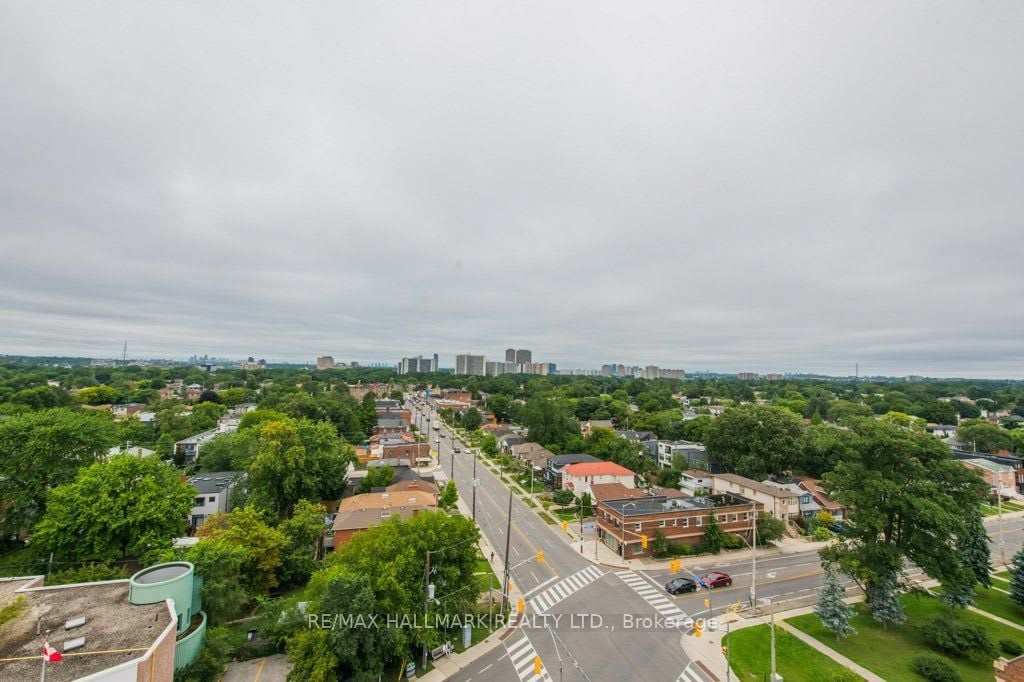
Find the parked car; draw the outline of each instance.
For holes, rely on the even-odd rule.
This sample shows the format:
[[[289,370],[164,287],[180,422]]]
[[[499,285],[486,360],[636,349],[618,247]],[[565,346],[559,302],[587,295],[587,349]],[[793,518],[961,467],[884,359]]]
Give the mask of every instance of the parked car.
[[[454,453],[460,453],[461,451],[460,447],[458,446],[454,446]]]
[[[714,588],[719,587],[727,587],[732,585],[733,580],[729,575],[721,572],[712,572],[702,576],[701,576],[699,580],[702,586]]]
[[[672,580],[665,585],[666,591],[670,594],[677,594],[689,592],[693,592],[697,590],[697,584],[691,579],[683,577],[679,577]]]

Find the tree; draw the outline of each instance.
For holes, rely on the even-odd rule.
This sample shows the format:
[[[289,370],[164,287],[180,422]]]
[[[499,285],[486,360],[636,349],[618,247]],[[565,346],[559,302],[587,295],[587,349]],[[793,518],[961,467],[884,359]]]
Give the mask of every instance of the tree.
[[[824,583],[819,593],[814,611],[821,621],[823,626],[835,634],[837,641],[857,631],[849,624],[855,610],[844,601],[845,591],[835,570],[829,566],[825,568]]]
[[[883,628],[888,629],[889,624],[901,624],[907,620],[898,594],[898,584],[894,573],[884,576],[878,580],[868,584],[866,592],[866,603],[875,621],[883,624]]]
[[[371,492],[375,488],[385,488],[390,485],[394,480],[395,474],[393,468],[388,465],[383,465],[378,467],[371,467],[367,469],[367,472],[360,482],[357,492],[362,494]]]
[[[705,519],[703,535],[701,545],[703,551],[714,554],[721,552],[725,539],[725,534],[722,529],[717,517],[714,513],[710,513]]]
[[[275,573],[282,563],[282,555],[288,544],[288,539],[283,532],[270,526],[255,507],[239,507],[226,514],[218,512],[210,516],[196,532],[199,537],[216,539],[245,550],[247,556],[242,568],[240,583],[251,597],[263,596],[279,583]]]
[[[201,591],[204,610],[213,625],[222,624],[237,617],[250,598],[241,584],[243,566],[248,558],[247,551],[222,539],[208,538],[200,541],[185,552],[185,559],[194,565],[196,573],[204,579]]]
[[[214,402],[200,402],[193,406],[191,413],[191,430],[194,432],[200,432],[207,431],[216,427],[219,419],[222,417],[226,410],[224,406]]]
[[[484,454],[491,457],[497,455],[499,451],[498,442],[496,438],[492,433],[488,433],[481,438],[480,451]]]
[[[161,550],[170,549],[173,539],[185,534],[186,517],[192,507],[195,491],[190,485],[182,482],[178,471],[153,457],[139,458],[128,455],[120,455],[80,470],[74,481],[58,486],[51,491],[46,511],[36,528],[32,544],[63,561],[113,561],[136,556],[145,561]]]
[[[92,406],[108,404],[116,402],[118,398],[118,392],[115,388],[108,386],[103,385],[85,388],[74,394],[74,401],[79,404],[92,405]]]
[[[298,632],[287,641],[286,653],[292,668],[287,675],[288,682],[335,682],[339,679],[337,671],[339,662],[333,650],[330,631],[319,629],[311,629]]]
[[[486,401],[486,406],[499,422],[508,422],[511,418],[511,411],[513,402],[512,397],[501,393],[496,393],[489,396]]]
[[[448,510],[455,508],[458,497],[458,492],[454,481],[449,480],[445,485],[440,494],[438,503],[440,508]]]
[[[956,424],[958,417],[957,409],[955,405],[948,401],[933,400],[926,402],[916,414],[928,422],[940,424]]]
[[[700,415],[693,419],[687,420],[684,424],[682,430],[682,436],[686,441],[704,443],[706,436],[707,430],[713,420],[710,416],[704,415]]]
[[[377,425],[378,417],[376,410],[376,400],[373,393],[367,393],[362,399],[359,413],[363,432],[367,438],[373,433],[373,428]]]
[[[0,525],[4,536],[9,537],[27,528],[46,511],[47,490],[72,481],[80,468],[98,461],[115,442],[115,425],[108,417],[88,412],[77,412],[64,408],[56,408],[23,414],[0,420],[0,497],[4,504]]]
[[[1013,437],[1010,431],[980,419],[970,419],[962,421],[958,427],[956,439],[962,445],[978,452],[997,453],[1003,450],[1009,450],[1013,445]]]
[[[214,627],[207,630],[202,650],[194,661],[175,673],[175,679],[179,682],[207,682],[218,679],[223,673],[225,665],[230,659],[232,648],[229,639],[229,631],[223,627]]]
[[[828,424],[810,425],[803,432],[799,451],[794,465],[808,475],[819,479],[824,473],[832,470],[839,461],[843,459],[851,446],[852,439],[850,432],[843,428]]]
[[[867,405],[844,400],[838,400],[829,404],[827,415],[829,420],[836,422],[846,417],[855,416],[871,416],[872,412],[871,408]]]
[[[590,492],[584,492],[580,497],[580,502],[579,506],[581,515],[584,519],[593,515],[593,501]]]
[[[529,438],[549,449],[553,447],[559,450],[571,437],[579,435],[579,425],[572,413],[563,402],[543,397],[533,397],[528,400],[521,410],[520,421],[528,430]]]
[[[637,442],[624,439],[611,429],[596,426],[584,440],[584,452],[599,458],[614,462],[637,473],[641,473],[652,468],[654,463],[643,451],[642,445]]]
[[[784,537],[786,529],[786,523],[780,519],[766,513],[759,513],[757,521],[757,536],[759,542],[768,543],[772,543],[782,539]]]
[[[911,561],[931,577],[952,589],[974,582],[973,572],[960,561],[956,538],[964,537],[974,514],[979,514],[985,485],[979,476],[952,459],[947,448],[933,437],[904,429],[894,423],[866,418],[853,418],[846,423],[853,441],[849,454],[823,477],[823,487],[848,510],[848,524],[839,540],[821,551],[824,559],[838,561],[843,571],[865,586],[869,605],[887,603],[875,598],[895,590],[895,579],[905,559]]]
[[[292,516],[281,523],[278,528],[289,541],[283,553],[281,566],[278,570],[279,583],[284,585],[304,583],[316,568],[316,554],[319,541],[326,528],[326,509],[323,505],[313,503],[307,500],[299,500],[293,510]]]
[[[460,426],[467,431],[474,431],[482,426],[482,418],[480,412],[475,407],[471,407],[465,411],[460,421]]]
[[[221,397],[215,390],[207,389],[200,393],[197,399],[197,403],[221,403]]]
[[[770,475],[782,473],[793,466],[800,443],[802,424],[799,417],[780,407],[752,404],[728,409],[710,424],[705,435],[705,445],[710,456],[728,469],[740,475],[760,480]]]
[[[258,452],[249,469],[248,484],[253,502],[272,510],[279,519],[286,518],[297,501],[301,499],[331,499],[339,497],[345,486],[347,465],[354,457],[349,449],[343,449],[333,426],[328,423],[288,419],[264,423],[260,429],[258,439]]]
[[[961,560],[966,567],[970,569],[970,576],[978,583],[987,588],[991,587],[991,567],[989,543],[989,539],[980,514],[972,514],[966,525],[963,534],[957,538],[957,551]]]
[[[1010,574],[1011,572],[1010,589],[1010,600],[1020,608],[1024,608],[1024,547],[1016,552],[1011,561]]]

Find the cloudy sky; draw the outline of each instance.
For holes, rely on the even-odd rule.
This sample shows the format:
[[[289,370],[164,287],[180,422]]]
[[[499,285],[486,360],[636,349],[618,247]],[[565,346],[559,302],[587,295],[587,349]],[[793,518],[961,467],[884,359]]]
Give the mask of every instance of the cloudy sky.
[[[569,368],[623,362],[695,369],[852,373],[856,361],[864,373],[1024,377],[1024,2],[984,2],[528,2],[332,3],[30,2],[3,0],[0,4],[0,353],[113,356],[127,338],[130,356],[186,357],[193,353],[303,360],[328,352],[340,360],[393,361],[405,354],[475,352],[497,358],[508,345],[533,348],[535,358]]]

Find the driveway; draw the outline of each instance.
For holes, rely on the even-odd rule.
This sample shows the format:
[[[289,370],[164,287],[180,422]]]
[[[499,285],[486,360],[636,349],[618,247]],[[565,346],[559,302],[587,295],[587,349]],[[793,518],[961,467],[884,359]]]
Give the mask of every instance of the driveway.
[[[221,682],[284,682],[291,667],[284,654],[278,654],[269,657],[254,659],[247,661],[228,664],[226,671],[221,678]]]

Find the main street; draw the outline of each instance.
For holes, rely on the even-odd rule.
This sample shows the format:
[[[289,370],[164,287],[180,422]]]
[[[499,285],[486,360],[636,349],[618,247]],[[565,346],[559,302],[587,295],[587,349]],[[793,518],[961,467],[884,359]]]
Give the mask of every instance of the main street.
[[[580,553],[579,544],[571,545],[558,526],[547,524],[516,495],[512,495],[512,525],[509,559],[514,589],[527,597],[527,622],[501,645],[479,659],[451,679],[467,682],[471,679],[533,679],[532,657],[539,656],[552,680],[558,675],[559,655],[563,661],[563,679],[620,679],[631,676],[646,680],[676,680],[686,668],[685,680],[710,679],[691,664],[680,645],[680,637],[692,637],[681,630],[622,629],[624,615],[649,616],[681,613],[694,618],[718,617],[729,604],[748,603],[752,578],[750,559],[730,559],[728,555],[710,558],[675,575],[664,569],[622,571],[595,564]],[[760,555],[757,561],[756,590],[758,601],[770,599],[777,610],[813,603],[822,582],[822,570],[816,550],[784,555]],[[509,488],[481,462],[477,462],[476,519],[484,535],[500,557],[504,554],[508,522]],[[461,499],[471,508],[473,492],[473,455],[464,449],[456,455],[448,429],[432,430],[430,414],[412,404],[415,424],[438,451],[439,464],[447,475],[453,471]],[[705,606],[706,592],[674,596],[666,594],[663,585],[674,577],[687,575],[687,570],[697,575],[713,570],[727,572],[734,580],[732,587],[714,589],[711,595],[711,613]],[[1000,563],[999,539],[1001,526],[1008,560],[1024,543],[1024,518],[988,519],[993,563]],[[596,614],[602,618],[601,629],[581,627],[579,621],[569,622],[573,614]],[[910,578],[923,577],[919,570],[907,571]],[[544,563],[536,562],[537,551],[544,551]]]
[[[515,588],[530,600],[544,594],[547,602],[556,600],[541,618],[531,600],[526,609],[528,621],[500,645],[451,679],[520,680],[533,679],[533,657],[540,656],[548,679],[559,678],[559,657],[563,662],[562,679],[596,681],[634,677],[645,680],[677,680],[690,663],[680,645],[681,629],[623,629],[623,615],[654,617],[658,611],[610,569],[593,564],[559,537],[560,529],[547,524],[513,494],[511,539],[508,560]],[[491,545],[501,554],[505,548],[509,498],[508,488],[482,464],[477,465],[477,521]],[[413,406],[416,426],[429,436],[443,470],[450,473],[454,457],[454,478],[462,500],[472,506],[473,456],[465,451],[455,455],[448,430],[441,430],[441,443],[434,442],[439,432],[430,428],[430,416]],[[596,618],[582,625],[577,614],[595,614],[602,622],[596,628]],[[704,680],[711,679],[698,672],[682,679]],[[536,563],[537,551],[544,551],[544,563]]]

